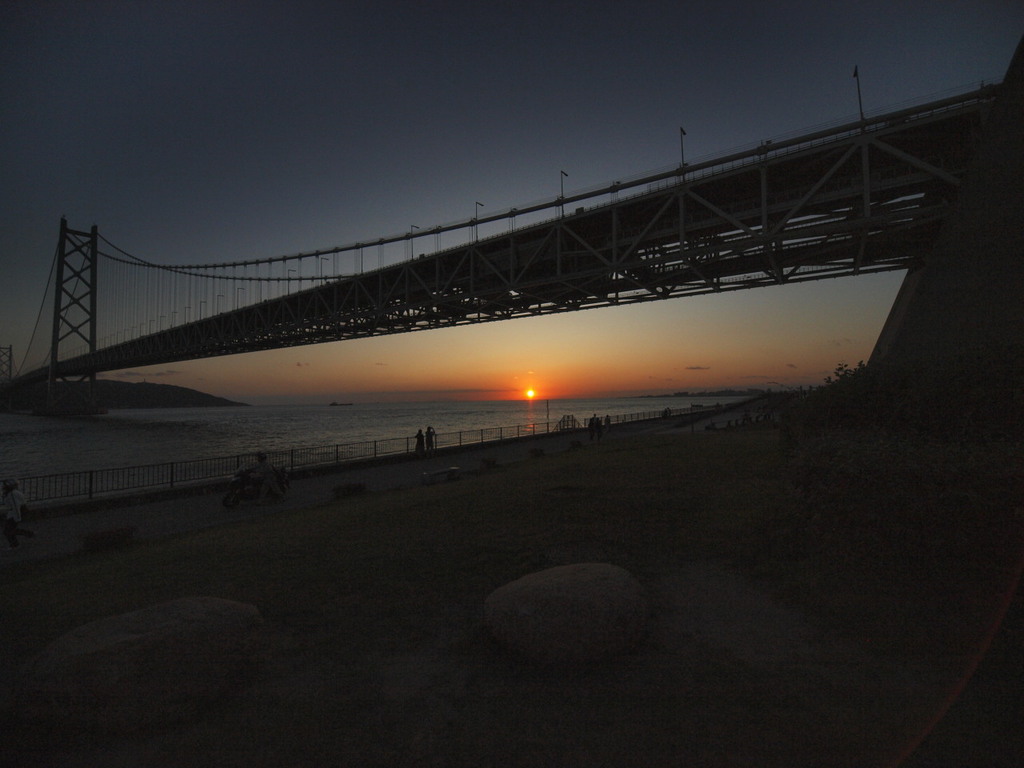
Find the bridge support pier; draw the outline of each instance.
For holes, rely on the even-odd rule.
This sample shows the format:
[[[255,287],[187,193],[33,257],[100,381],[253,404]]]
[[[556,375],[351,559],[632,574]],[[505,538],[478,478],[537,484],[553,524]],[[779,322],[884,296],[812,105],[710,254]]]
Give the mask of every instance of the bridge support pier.
[[[1008,353],[1024,358],[1024,268],[1024,141],[1020,140],[1024,126],[1024,42],[1022,38],[985,125],[977,153],[963,180],[955,208],[947,219],[937,241],[921,267],[909,271],[874,350],[871,362],[981,355],[997,359]]]
[[[91,415],[106,412],[97,406],[95,399],[95,373],[67,377],[59,373],[59,354],[63,346],[84,345],[91,354],[96,351],[96,333],[97,299],[96,289],[98,234],[95,224],[88,233],[67,228],[66,218],[61,220],[55,288],[53,322],[46,404],[44,409],[35,411],[40,415]]]
[[[959,381],[983,381],[990,407],[1003,413],[1008,423],[1017,421],[1017,429],[1024,428],[1024,228],[1021,217],[1024,210],[1024,142],[1020,141],[1024,124],[1024,42],[1022,38],[984,127],[978,151],[965,176],[955,206],[922,266],[908,273],[870,359],[873,366],[895,369],[911,367],[947,378],[945,384],[950,392]]]

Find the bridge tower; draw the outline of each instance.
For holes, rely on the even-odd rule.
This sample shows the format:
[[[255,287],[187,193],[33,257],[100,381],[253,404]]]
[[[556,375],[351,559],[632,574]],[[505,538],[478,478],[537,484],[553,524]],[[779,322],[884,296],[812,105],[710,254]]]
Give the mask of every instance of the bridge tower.
[[[89,353],[96,351],[97,275],[98,233],[95,224],[88,233],[68,228],[66,219],[62,218],[54,294],[54,307],[49,369],[45,414],[78,415],[102,413],[95,403],[95,373],[66,377],[59,373],[59,353],[63,347],[86,345]]]
[[[12,346],[0,346],[0,387],[10,382],[13,376],[13,363]],[[5,409],[10,409],[10,398],[8,394],[4,403],[0,403],[0,410]]]

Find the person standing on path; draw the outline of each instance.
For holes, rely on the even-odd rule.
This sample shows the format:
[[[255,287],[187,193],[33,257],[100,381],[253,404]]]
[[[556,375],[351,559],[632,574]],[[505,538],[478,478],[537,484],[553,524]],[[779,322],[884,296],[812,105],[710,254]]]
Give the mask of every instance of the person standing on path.
[[[3,485],[3,510],[5,514],[4,526],[4,534],[9,544],[12,549],[19,547],[20,543],[17,537],[22,536],[30,538],[34,537],[34,532],[18,527],[22,520],[22,512],[27,510],[24,497],[19,489],[17,480],[4,480]]]
[[[425,457],[425,451],[424,434],[422,429],[419,429],[416,434],[415,441],[415,451],[417,456],[421,458]]]
[[[436,433],[432,426],[428,426],[426,433],[426,451],[428,455],[433,455],[435,448],[435,443]]]

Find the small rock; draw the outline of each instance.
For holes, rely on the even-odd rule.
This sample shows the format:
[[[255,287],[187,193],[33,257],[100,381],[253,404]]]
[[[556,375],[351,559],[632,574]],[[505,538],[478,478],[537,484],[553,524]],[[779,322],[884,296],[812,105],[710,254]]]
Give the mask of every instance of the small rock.
[[[81,535],[82,549],[87,552],[94,552],[109,549],[124,547],[131,543],[137,529],[132,526],[91,532]]]
[[[339,500],[362,494],[366,491],[366,487],[365,483],[357,482],[353,482],[340,485],[334,487],[333,492],[334,498]]]

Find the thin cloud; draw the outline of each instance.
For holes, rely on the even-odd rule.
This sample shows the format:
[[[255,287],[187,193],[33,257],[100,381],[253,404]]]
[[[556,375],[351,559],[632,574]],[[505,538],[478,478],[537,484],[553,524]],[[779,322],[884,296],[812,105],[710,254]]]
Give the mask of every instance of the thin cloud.
[[[686,370],[696,371],[705,370],[710,370],[710,367],[704,366],[689,366],[685,368],[687,369]]]

